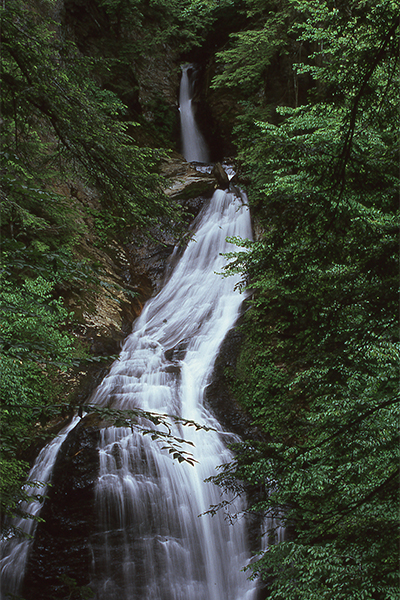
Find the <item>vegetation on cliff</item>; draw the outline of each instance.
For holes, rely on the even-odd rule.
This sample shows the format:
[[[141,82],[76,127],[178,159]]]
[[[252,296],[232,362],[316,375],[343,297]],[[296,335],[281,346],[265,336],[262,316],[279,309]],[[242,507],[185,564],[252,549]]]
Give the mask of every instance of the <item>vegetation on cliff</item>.
[[[238,254],[233,269],[242,272],[253,294],[245,328],[246,338],[234,384],[236,395],[268,437],[267,443],[248,442],[238,446],[237,462],[222,472],[218,480],[229,487],[232,480],[242,480],[259,491],[254,509],[279,519],[287,529],[287,540],[271,546],[252,567],[268,583],[266,597],[278,600],[358,598],[384,600],[398,598],[397,560],[398,552],[398,348],[397,298],[398,268],[398,168],[397,139],[400,117],[397,93],[399,24],[397,3],[389,1],[344,3],[313,1],[289,2],[294,18],[288,34],[307,50],[306,57],[293,65],[294,74],[310,74],[312,82],[307,103],[294,107],[277,107],[275,117],[269,121],[253,120],[254,111],[269,110],[260,100],[247,102],[238,131],[239,155],[250,181],[250,201],[264,232],[256,242],[242,242],[244,251]],[[221,55],[227,71],[215,79],[215,85],[234,85],[247,92],[245,41],[254,40],[254,31],[245,31],[234,40],[235,46]],[[235,48],[241,51],[241,67],[237,69]],[[255,54],[251,54],[249,69],[254,72]]]
[[[180,56],[211,56],[217,51],[217,67],[212,87],[234,101],[238,115],[235,134],[242,175],[248,179],[251,208],[262,233],[255,242],[235,240],[244,250],[233,256],[232,270],[240,272],[253,293],[244,328],[246,339],[231,386],[268,441],[261,443],[250,440],[237,446],[237,460],[216,478],[223,487],[243,485],[257,492],[253,510],[278,518],[286,527],[287,539],[270,547],[251,568],[266,581],[265,597],[277,600],[322,599],[393,600],[397,597],[398,403],[397,257],[398,201],[398,2],[391,0],[226,0],[222,2],[193,0],[92,0],[84,5],[66,0],[68,28],[75,14],[97,15],[86,33],[74,28],[75,44],[46,13],[52,3],[39,2],[29,9],[18,0],[1,7],[2,21],[2,261],[1,322],[3,453],[3,505],[10,513],[18,508],[19,484],[27,469],[19,451],[30,444],[34,424],[47,421],[57,395],[57,374],[81,358],[82,351],[68,332],[71,318],[59,298],[63,285],[85,286],[96,274],[75,252],[88,227],[74,200],[75,181],[96,187],[101,207],[93,214],[100,242],[134,224],[145,231],[162,219],[168,224],[175,216],[161,191],[156,166],[161,152],[139,144],[138,139],[160,123],[160,138],[173,147],[172,117],[162,102],[154,101],[155,118],[146,125],[136,90],[140,60],[170,45]]]

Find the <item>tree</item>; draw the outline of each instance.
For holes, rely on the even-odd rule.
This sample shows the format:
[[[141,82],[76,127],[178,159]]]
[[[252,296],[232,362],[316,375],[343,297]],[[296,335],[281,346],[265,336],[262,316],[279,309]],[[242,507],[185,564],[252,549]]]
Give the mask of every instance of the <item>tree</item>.
[[[32,444],[37,434],[37,422],[47,422],[46,406],[54,401],[56,397],[57,372],[72,365],[77,354],[72,336],[59,328],[67,322],[69,315],[63,306],[61,299],[57,300],[52,297],[53,284],[40,275],[35,278],[28,278],[20,285],[7,278],[7,265],[5,261],[0,279],[1,287],[0,300],[1,338],[0,354],[2,366],[0,384],[2,439],[0,460],[1,474],[1,516],[19,514],[19,500],[26,495],[20,487],[21,480],[26,476],[28,465],[21,457],[21,452]],[[51,407],[50,412],[56,414],[62,410]]]
[[[96,61],[80,56],[72,43],[61,42],[56,33],[57,24],[25,7],[21,1],[2,8],[3,112],[5,119],[3,138],[8,149],[5,168],[14,176],[24,168],[41,183],[48,183],[64,177],[73,170],[93,184],[102,192],[102,200],[111,212],[111,220],[118,223],[148,226],[151,220],[161,216],[172,217],[172,211],[161,191],[160,180],[154,171],[160,156],[158,152],[136,146],[127,129],[135,125],[122,119],[126,108],[114,93],[96,86],[92,74]],[[21,164],[18,172],[16,164],[17,158]],[[43,135],[37,135],[40,127]]]
[[[230,269],[241,272],[255,295],[247,314],[246,343],[241,355],[235,389],[240,401],[247,407],[269,440],[259,445],[250,441],[238,447],[237,460],[216,478],[225,486],[238,479],[264,490],[253,507],[285,524],[290,539],[269,547],[252,568],[268,582],[267,597],[279,600],[360,598],[379,600],[398,598],[397,566],[398,440],[397,419],[398,391],[397,284],[398,270],[397,211],[398,165],[396,143],[399,115],[395,82],[398,74],[398,7],[391,1],[342,3],[312,1],[290,3],[297,12],[293,32],[311,50],[306,61],[293,65],[297,73],[311,72],[314,83],[309,103],[295,108],[277,108],[281,123],[257,122],[258,134],[251,146],[246,138],[239,148],[246,172],[252,180],[249,197],[265,232],[257,242],[239,241],[245,250],[237,255]]]
[[[161,152],[148,148],[137,147],[129,132],[136,126],[125,118],[127,109],[115,94],[96,85],[94,75],[96,64],[109,69],[107,61],[90,59],[81,55],[73,44],[59,35],[59,24],[47,16],[52,3],[31,6],[21,0],[3,3],[0,9],[2,21],[2,85],[1,218],[2,256],[1,260],[0,329],[2,443],[2,509],[11,514],[18,510],[19,499],[25,495],[19,487],[28,467],[24,454],[41,430],[51,417],[64,411],[62,406],[55,406],[63,395],[59,385],[59,373],[86,356],[71,333],[71,317],[63,306],[60,290],[66,286],[83,286],[95,280],[95,268],[77,256],[79,243],[86,232],[86,226],[73,198],[59,191],[63,183],[81,181],[97,188],[102,209],[94,215],[105,240],[133,225],[145,231],[161,221],[168,229],[177,213],[162,192],[160,176],[155,172]]]
[[[289,18],[286,3],[273,0],[261,3],[256,0],[247,2],[247,20],[248,28],[230,35],[230,43],[215,55],[221,66],[212,83],[212,88],[227,88],[235,92],[244,104],[261,105],[265,91],[268,68],[279,52],[286,52],[288,43],[287,26]]]

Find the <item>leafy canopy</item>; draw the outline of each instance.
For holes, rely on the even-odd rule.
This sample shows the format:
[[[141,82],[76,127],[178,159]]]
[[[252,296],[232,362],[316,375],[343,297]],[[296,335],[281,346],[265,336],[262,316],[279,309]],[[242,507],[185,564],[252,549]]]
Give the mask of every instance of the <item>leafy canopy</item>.
[[[74,199],[72,191],[77,181],[96,189],[101,204],[93,216],[105,232],[103,241],[133,225],[147,231],[162,220],[165,227],[169,227],[176,212],[164,196],[156,170],[161,152],[136,145],[131,134],[136,125],[127,119],[127,108],[115,94],[95,84],[95,69],[110,69],[110,64],[105,60],[87,58],[77,51],[75,45],[60,35],[60,24],[47,17],[53,3],[42,3],[34,6],[21,0],[15,0],[1,5],[2,33],[1,71],[2,147],[0,154],[2,251],[0,278],[0,328],[2,448],[2,509],[8,513],[18,511],[19,499],[24,496],[19,483],[28,470],[22,456],[34,442],[40,429],[61,407],[49,414],[47,408],[55,405],[65,393],[60,386],[60,372],[76,364],[85,354],[71,333],[71,317],[63,306],[60,292],[67,287],[82,288],[96,278],[94,266],[77,257],[81,240],[87,232],[88,211]]]
[[[313,0],[290,3],[295,18],[291,34],[309,50],[306,60],[292,64],[294,73],[311,73],[313,84],[307,105],[277,108],[278,124],[260,120],[251,125],[256,136],[239,139],[239,154],[250,181],[250,201],[264,231],[257,242],[235,240],[244,250],[232,256],[231,270],[243,273],[248,286],[254,291],[245,327],[246,336],[234,388],[240,401],[251,413],[268,440],[264,443],[248,442],[237,447],[237,462],[223,469],[217,481],[228,487],[240,479],[259,492],[253,508],[285,524],[287,539],[268,548],[252,568],[265,579],[267,597],[276,600],[364,598],[374,600],[390,600],[398,597],[397,561],[398,467],[398,325],[397,321],[398,253],[398,163],[396,143],[399,124],[398,87],[398,6],[392,1],[339,3]]]

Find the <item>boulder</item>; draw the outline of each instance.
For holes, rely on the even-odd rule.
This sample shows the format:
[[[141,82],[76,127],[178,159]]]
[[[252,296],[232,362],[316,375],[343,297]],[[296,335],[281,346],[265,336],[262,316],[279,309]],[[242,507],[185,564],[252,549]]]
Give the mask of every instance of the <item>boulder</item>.
[[[178,201],[182,202],[199,196],[210,197],[214,191],[216,186],[215,178],[210,174],[199,171],[192,164],[185,161],[182,157],[178,158],[175,156],[163,161],[161,169],[162,174],[167,178],[168,184],[165,190],[166,195],[172,200]]]
[[[228,176],[221,163],[217,162],[214,166],[212,171],[212,175],[214,176],[217,181],[218,185],[219,188],[224,190],[228,188],[229,186],[229,180]]]

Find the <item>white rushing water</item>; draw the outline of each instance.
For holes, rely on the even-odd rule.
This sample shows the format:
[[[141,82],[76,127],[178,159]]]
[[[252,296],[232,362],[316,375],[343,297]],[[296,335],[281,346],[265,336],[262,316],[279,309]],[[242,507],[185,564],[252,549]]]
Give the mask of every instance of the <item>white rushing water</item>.
[[[203,405],[203,395],[219,348],[227,332],[235,324],[243,297],[234,288],[237,280],[218,275],[226,261],[220,254],[234,248],[224,240],[228,236],[250,237],[251,232],[248,208],[233,194],[218,190],[198,218],[195,234],[165,287],[146,307],[125,343],[120,356],[91,402],[118,408],[141,408],[145,410],[177,415],[214,428],[217,431],[196,431],[185,426],[172,432],[195,443],[193,454],[198,463],[194,466],[175,462],[160,443],[125,428],[110,427],[103,430],[100,451],[101,469],[97,487],[97,502],[100,514],[99,532],[93,544],[97,598],[103,600],[241,600],[255,598],[254,585],[241,570],[249,560],[244,518],[231,526],[222,513],[213,516],[198,516],[221,500],[220,489],[203,479],[215,474],[215,466],[233,459],[225,444],[227,435]],[[177,347],[176,360],[168,351]],[[231,509],[241,511],[240,501]]]
[[[182,140],[182,152],[187,161],[208,162],[209,157],[206,143],[197,125],[194,115],[192,103],[192,99],[194,83],[193,74],[194,68],[192,64],[182,66],[182,75],[180,88],[179,107],[181,124]]]
[[[226,445],[233,437],[224,432],[203,404],[204,389],[209,380],[217,353],[226,334],[237,319],[243,298],[235,288],[238,281],[235,277],[222,278],[221,273],[227,259],[220,255],[235,248],[225,240],[229,236],[251,237],[250,214],[244,198],[218,189],[195,221],[193,237],[161,292],[148,303],[126,341],[119,358],[97,391],[92,402],[117,408],[135,408],[179,416],[213,428],[213,432],[177,426],[171,433],[194,442],[193,456],[198,462],[193,466],[173,460],[162,443],[124,428],[109,427],[103,430],[100,448],[100,473],[96,493],[100,519],[98,532],[92,543],[94,562],[93,586],[98,600],[255,600],[257,589],[242,570],[249,560],[245,519],[239,519],[232,526],[221,511],[214,516],[200,515],[221,501],[221,489],[203,480],[216,474],[216,466],[229,461],[233,458]],[[182,128],[187,160],[204,160],[203,150],[192,151],[195,126],[190,100],[189,67],[184,67],[182,80],[181,103]],[[240,513],[243,507],[239,499],[230,509]]]
[[[12,594],[17,595],[23,580],[28,555],[37,523],[34,518],[21,518],[12,520],[8,524],[20,532],[19,536],[6,536],[0,543],[1,554],[0,565],[1,581],[0,596],[2,600]],[[39,485],[26,487],[26,493],[32,496],[45,497],[55,462],[61,446],[68,434],[80,421],[80,417],[74,417],[68,425],[64,427],[56,437],[46,446],[40,452],[28,476],[29,481],[41,483]],[[35,501],[21,504],[21,510],[32,517],[39,517],[43,502]]]

